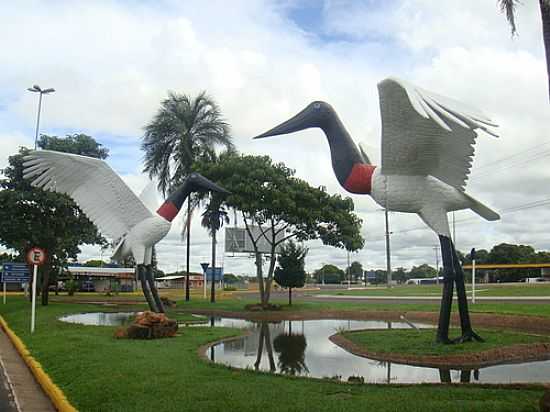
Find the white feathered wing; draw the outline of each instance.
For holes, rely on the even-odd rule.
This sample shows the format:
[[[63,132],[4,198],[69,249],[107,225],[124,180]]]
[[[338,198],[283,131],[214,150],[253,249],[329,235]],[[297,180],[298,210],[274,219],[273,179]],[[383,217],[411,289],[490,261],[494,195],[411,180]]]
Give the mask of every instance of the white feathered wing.
[[[24,178],[33,178],[31,184],[36,187],[51,190],[69,195],[104,235],[114,240],[120,239],[138,223],[154,215],[112,169],[103,161],[99,159],[78,155],[45,150],[32,151],[24,158]]]

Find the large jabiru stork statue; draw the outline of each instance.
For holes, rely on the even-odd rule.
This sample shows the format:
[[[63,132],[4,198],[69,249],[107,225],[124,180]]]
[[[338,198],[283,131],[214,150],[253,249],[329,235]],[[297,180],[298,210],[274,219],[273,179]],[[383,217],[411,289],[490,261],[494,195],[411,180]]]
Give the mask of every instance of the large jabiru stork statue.
[[[330,149],[333,169],[339,184],[353,194],[369,194],[381,206],[395,212],[416,213],[438,235],[441,246],[444,270],[444,278],[437,337],[437,342],[446,343],[482,340],[480,336],[473,331],[468,311],[463,271],[450,235],[447,213],[451,211],[470,209],[485,219],[492,221],[499,219],[499,215],[464,192],[471,166],[477,128],[496,136],[488,127],[497,127],[481,113],[458,102],[427,91],[395,78],[388,78],[378,84],[382,124],[382,146],[381,167],[372,166],[365,152],[358,149],[333,108],[327,103],[320,101],[313,102],[295,116],[255,138],[259,138],[296,132],[308,128],[320,128],[327,137]],[[456,286],[462,334],[459,338],[452,340],[448,337],[454,282]]]
[[[154,282],[151,263],[153,246],[166,236],[170,229],[171,223],[178,213],[185,200],[192,192],[207,191],[229,194],[229,192],[197,173],[190,174],[180,187],[173,191],[155,213],[150,210],[109,166],[106,162],[99,159],[54,151],[32,151],[24,158],[24,177],[32,179],[32,186],[62,193],[69,195],[102,233],[116,242],[112,259],[119,261],[132,254],[136,262],[136,271],[146,299],[151,310],[157,312],[165,311]]]

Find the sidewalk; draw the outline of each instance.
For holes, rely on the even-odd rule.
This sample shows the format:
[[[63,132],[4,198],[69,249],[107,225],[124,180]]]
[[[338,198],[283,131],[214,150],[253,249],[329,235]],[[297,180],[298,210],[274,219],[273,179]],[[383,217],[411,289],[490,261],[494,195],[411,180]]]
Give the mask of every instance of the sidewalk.
[[[2,328],[0,328],[0,359],[11,384],[11,388],[14,392],[16,403],[18,404],[20,412],[55,412],[55,409],[50,400],[44,393],[25,363],[16,350]]]

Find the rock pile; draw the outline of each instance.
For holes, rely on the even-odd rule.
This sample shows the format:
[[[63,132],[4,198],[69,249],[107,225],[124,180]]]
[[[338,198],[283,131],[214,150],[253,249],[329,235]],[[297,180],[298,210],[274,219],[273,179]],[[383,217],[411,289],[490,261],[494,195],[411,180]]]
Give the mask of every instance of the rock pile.
[[[162,313],[157,313],[149,311],[145,311],[137,315],[133,323],[126,328],[120,328],[115,333],[115,338],[144,339],[155,339],[175,336],[179,326],[175,320],[168,319],[166,315]]]

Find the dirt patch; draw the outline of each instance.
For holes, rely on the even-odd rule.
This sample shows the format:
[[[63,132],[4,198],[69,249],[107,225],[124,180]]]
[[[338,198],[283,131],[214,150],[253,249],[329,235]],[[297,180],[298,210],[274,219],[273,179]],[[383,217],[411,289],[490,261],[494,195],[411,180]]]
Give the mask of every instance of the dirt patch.
[[[329,340],[354,355],[376,360],[425,367],[452,369],[456,368],[469,370],[474,369],[501,364],[522,363],[524,362],[546,360],[550,359],[550,343],[519,344],[472,353],[447,355],[442,356],[426,355],[418,355],[395,353],[382,353],[369,351],[367,347],[356,344],[340,334],[336,334],[329,337]],[[363,330],[368,332],[374,330]]]

